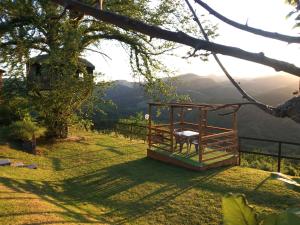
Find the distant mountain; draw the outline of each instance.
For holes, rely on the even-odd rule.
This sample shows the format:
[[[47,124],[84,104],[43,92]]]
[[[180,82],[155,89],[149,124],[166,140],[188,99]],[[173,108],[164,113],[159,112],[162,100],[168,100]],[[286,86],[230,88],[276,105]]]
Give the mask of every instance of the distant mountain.
[[[193,102],[202,103],[230,103],[243,102],[241,96],[230,82],[218,78],[218,76],[199,76],[195,74],[185,74],[177,77],[173,83],[177,88],[178,93],[184,94],[188,94],[191,98]],[[263,112],[256,107],[252,106],[244,106],[239,112],[239,131],[241,135],[296,141],[300,140],[300,125],[288,119],[275,118]],[[280,75],[282,76],[270,76],[248,80],[246,79],[237,79],[245,90],[261,101],[271,105],[276,105],[292,97],[292,92],[298,88],[298,79],[291,76]],[[147,112],[147,102],[150,100],[145,97],[142,87],[139,84],[121,80],[122,81],[115,81],[115,85],[107,91],[107,98],[112,100],[116,104],[117,108],[110,111],[108,117],[115,118],[133,115],[137,112]],[[223,117],[214,115],[211,119],[213,123],[219,124],[227,126],[231,123],[230,117]],[[166,82],[170,81],[166,78]]]
[[[117,80],[113,82],[115,83],[113,84],[121,86],[126,86],[132,88],[135,84],[135,83],[127,81],[128,80]]]

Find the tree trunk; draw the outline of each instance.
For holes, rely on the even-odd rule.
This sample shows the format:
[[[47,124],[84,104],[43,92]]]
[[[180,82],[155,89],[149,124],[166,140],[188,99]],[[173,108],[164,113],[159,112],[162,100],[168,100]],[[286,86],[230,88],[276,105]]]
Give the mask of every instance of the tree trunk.
[[[32,141],[31,139],[32,145],[32,152],[35,156],[37,152],[36,149],[36,138],[34,133],[32,136]]]
[[[54,122],[56,123],[49,127],[48,128],[48,134],[47,136],[55,138],[59,138],[61,139],[66,138],[68,137],[68,133],[69,129],[68,128],[68,124],[63,122]]]

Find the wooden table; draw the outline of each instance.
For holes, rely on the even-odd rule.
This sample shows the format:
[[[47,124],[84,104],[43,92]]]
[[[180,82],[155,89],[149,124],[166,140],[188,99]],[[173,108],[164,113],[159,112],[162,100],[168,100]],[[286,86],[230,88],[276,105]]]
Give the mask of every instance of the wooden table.
[[[198,136],[199,134],[199,132],[192,131],[188,130],[184,130],[184,131],[175,132],[176,135],[186,138],[188,143],[188,147],[187,148],[189,154],[191,143],[191,139]]]

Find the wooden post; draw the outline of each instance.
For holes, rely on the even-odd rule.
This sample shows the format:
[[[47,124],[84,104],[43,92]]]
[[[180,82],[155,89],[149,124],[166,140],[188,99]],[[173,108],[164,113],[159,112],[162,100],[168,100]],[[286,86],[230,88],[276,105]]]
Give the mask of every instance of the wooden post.
[[[134,139],[133,138],[133,126],[131,122],[130,126],[130,130],[129,134],[130,136],[130,140]]]
[[[2,93],[3,83],[3,74],[6,72],[4,70],[0,69],[0,95]]]
[[[234,139],[234,145],[236,146],[235,153],[236,154],[239,148],[238,138],[237,127],[237,112],[234,112],[233,117],[233,129],[235,138]]]
[[[238,160],[238,164],[240,167],[241,163],[241,140],[242,139],[238,138],[238,148],[237,146],[238,152],[238,158],[239,156]]]
[[[171,107],[170,110],[170,129],[171,145],[171,152],[175,151],[174,150],[174,142],[173,144],[174,140],[173,141],[174,137],[174,109],[172,105],[169,107]]]
[[[282,143],[280,142],[278,142],[279,146],[278,144],[278,155],[277,168],[277,172],[280,172],[281,170],[281,157],[282,147]]]
[[[184,109],[185,108],[181,107],[180,119],[180,123],[183,124],[184,120]]]
[[[203,132],[203,112],[201,108],[199,108],[199,119],[198,123],[199,121],[198,127],[199,131],[198,146],[199,161],[200,163],[202,162],[203,152],[204,149],[203,148],[202,140]]]
[[[203,135],[206,135],[207,131],[207,124],[208,126],[207,117],[207,111],[205,108],[203,115],[203,119],[204,123],[203,126],[204,124]]]
[[[152,141],[151,142],[152,133],[152,129],[151,124],[152,126],[152,120],[151,122],[152,118],[152,106],[153,105],[149,104],[148,111],[149,116],[148,123],[148,148],[151,149],[151,145]]]
[[[237,112],[234,112],[233,117],[233,130],[237,132]]]

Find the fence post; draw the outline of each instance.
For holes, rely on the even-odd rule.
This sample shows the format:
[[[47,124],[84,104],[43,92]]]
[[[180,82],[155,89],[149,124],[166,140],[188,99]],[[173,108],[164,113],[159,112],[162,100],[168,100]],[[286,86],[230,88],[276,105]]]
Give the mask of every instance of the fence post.
[[[133,126],[131,122],[130,127],[130,140],[134,139],[133,138]]]
[[[116,123],[113,125],[113,129],[114,131],[115,137],[118,137],[118,133],[117,135],[118,129],[118,123]]]
[[[278,142],[279,146],[278,144],[278,153],[277,168],[277,172],[280,172],[281,170],[281,157],[282,143],[280,142]]]
[[[241,163],[241,151],[240,153],[241,147],[241,138],[238,137],[238,164],[240,167]]]

